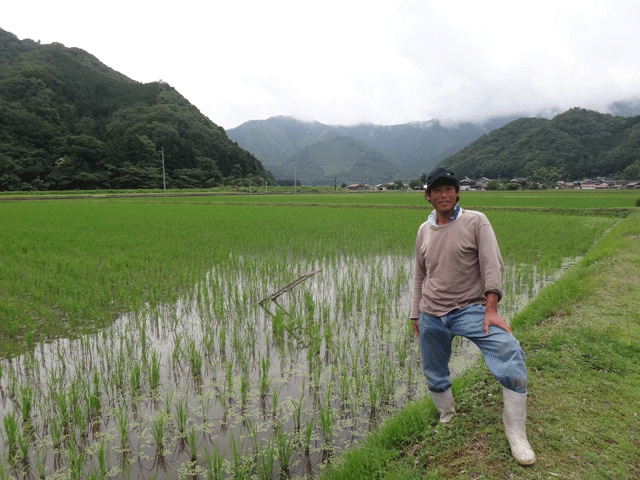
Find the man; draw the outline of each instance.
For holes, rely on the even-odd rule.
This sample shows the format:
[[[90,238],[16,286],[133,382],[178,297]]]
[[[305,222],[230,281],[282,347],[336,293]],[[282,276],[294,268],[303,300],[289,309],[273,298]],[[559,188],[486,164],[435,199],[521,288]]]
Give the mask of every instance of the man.
[[[510,327],[496,309],[502,293],[503,262],[494,232],[486,216],[479,212],[462,209],[459,205],[459,183],[453,172],[439,167],[428,176],[425,196],[435,209],[418,230],[415,252],[416,258],[411,314],[415,334],[420,338],[422,364],[429,392],[440,415],[440,422],[447,423],[455,413],[449,367],[452,340],[456,335],[468,338],[479,347],[489,368],[502,386],[504,403],[503,418],[506,435],[515,458],[522,466],[535,463],[535,455],[526,437],[527,372],[523,352]]]

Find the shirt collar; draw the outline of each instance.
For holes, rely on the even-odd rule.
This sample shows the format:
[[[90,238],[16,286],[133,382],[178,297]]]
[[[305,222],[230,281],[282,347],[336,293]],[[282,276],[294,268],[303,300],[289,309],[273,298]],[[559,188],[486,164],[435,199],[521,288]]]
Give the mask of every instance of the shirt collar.
[[[437,221],[437,214],[435,210],[433,210],[428,217],[427,221],[428,225],[433,226],[438,226]],[[453,213],[450,219],[450,223],[457,219],[460,213],[461,209],[461,208],[457,202],[454,208]]]

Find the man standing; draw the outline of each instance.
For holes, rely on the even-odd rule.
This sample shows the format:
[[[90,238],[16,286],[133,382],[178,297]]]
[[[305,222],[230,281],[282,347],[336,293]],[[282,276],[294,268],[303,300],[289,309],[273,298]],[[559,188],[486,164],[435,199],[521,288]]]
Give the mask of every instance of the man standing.
[[[438,167],[428,177],[425,196],[435,209],[418,230],[415,252],[416,258],[411,314],[415,334],[420,338],[422,365],[430,394],[443,422],[448,422],[455,412],[449,369],[452,339],[456,336],[462,336],[471,340],[479,347],[490,370],[502,386],[504,403],[503,418],[506,435],[515,458],[522,466],[535,463],[535,455],[526,437],[527,373],[524,354],[510,327],[497,311],[497,306],[502,294],[503,262],[494,232],[486,216],[479,212],[462,209],[459,205],[459,183],[453,172]]]

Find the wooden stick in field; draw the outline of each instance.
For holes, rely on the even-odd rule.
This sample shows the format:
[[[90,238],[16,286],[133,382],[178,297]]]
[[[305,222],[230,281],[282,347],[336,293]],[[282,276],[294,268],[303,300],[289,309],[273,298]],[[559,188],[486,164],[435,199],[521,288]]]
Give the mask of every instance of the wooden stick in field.
[[[261,306],[266,300],[274,300],[294,287],[305,280],[322,271],[320,269],[315,271],[314,271],[301,276],[297,279],[274,293],[268,297],[265,298],[258,302]]]

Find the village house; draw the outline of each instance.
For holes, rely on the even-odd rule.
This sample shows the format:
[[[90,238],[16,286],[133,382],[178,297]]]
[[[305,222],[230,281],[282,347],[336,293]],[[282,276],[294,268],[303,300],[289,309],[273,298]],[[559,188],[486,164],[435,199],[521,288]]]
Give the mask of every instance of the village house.
[[[609,184],[605,182],[601,182],[603,183],[583,183],[580,185],[580,189],[607,189],[609,188]]]
[[[466,176],[465,177],[459,181],[460,189],[462,191],[466,191],[470,190],[475,189],[475,180],[471,179]]]
[[[370,185],[361,183],[356,183],[358,184],[351,184],[346,187],[346,189],[351,191],[370,190],[374,190],[375,188]]]
[[[519,184],[519,188],[522,189],[526,189],[528,185],[528,180],[525,178],[517,177],[510,180],[510,183],[515,183]]]
[[[490,181],[490,179],[486,177],[481,177],[481,178],[475,181],[476,190],[486,190],[487,185]]]

